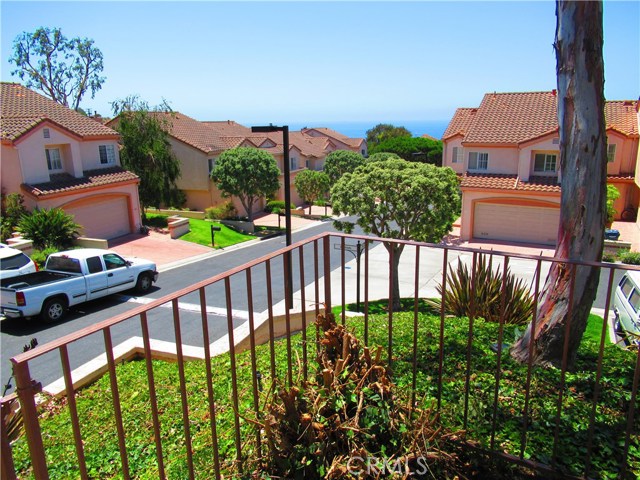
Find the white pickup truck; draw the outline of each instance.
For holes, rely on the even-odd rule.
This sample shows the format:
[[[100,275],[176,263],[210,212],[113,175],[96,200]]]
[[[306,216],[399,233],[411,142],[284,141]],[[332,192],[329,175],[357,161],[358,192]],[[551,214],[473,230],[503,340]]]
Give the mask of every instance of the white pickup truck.
[[[49,256],[43,270],[36,272],[0,280],[0,313],[8,318],[19,318],[39,316],[44,322],[57,322],[63,318],[68,307],[111,294],[134,288],[140,293],[147,293],[159,276],[154,262],[136,258],[125,259],[116,253],[108,250],[86,248],[55,253]]]

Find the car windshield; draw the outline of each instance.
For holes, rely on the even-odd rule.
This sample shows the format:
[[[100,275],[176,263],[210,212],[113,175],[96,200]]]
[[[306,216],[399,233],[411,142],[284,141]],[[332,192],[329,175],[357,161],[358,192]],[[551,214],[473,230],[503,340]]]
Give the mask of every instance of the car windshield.
[[[20,252],[12,256],[0,259],[0,270],[16,270],[28,264],[30,261],[29,257],[24,254]]]

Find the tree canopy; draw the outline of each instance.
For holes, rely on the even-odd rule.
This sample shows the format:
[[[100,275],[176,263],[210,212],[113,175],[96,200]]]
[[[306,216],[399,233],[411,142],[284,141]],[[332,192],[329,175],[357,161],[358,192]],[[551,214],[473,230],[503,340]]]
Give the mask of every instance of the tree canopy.
[[[325,197],[329,191],[330,185],[328,176],[323,172],[307,169],[297,174],[294,180],[294,185],[300,197],[310,204],[309,213],[311,213],[311,207],[314,201]]]
[[[334,185],[345,173],[352,172],[358,167],[365,163],[364,157],[359,153],[347,150],[337,150],[328,154],[325,160],[324,167],[324,171],[329,178],[330,184]]]
[[[399,137],[395,138],[391,138],[369,148],[369,155],[383,152],[394,153],[400,157],[408,161],[416,161],[433,164],[438,166],[442,165],[442,142],[422,137]]]
[[[460,215],[461,203],[457,177],[453,169],[395,159],[391,159],[366,164],[343,176],[331,190],[331,200],[334,214],[358,215],[357,223],[365,233],[387,238],[428,242],[438,242],[451,231],[455,220]],[[393,304],[395,308],[399,307],[398,265],[404,244],[384,244],[394,262],[390,263],[394,287]],[[338,229],[350,232],[354,224],[337,221],[333,223]]]
[[[412,135],[410,131],[403,126],[398,127],[391,124],[383,124],[381,123],[366,131],[366,140],[369,148],[391,138],[402,137],[411,137]]]
[[[280,172],[275,159],[271,154],[259,149],[247,147],[238,147],[224,152],[219,156],[211,173],[211,177],[225,197],[234,196],[239,198],[246,211],[249,221],[253,221],[253,206],[260,198],[274,195],[280,187],[279,178]]]
[[[142,205],[158,207],[162,205],[181,207],[184,202],[184,194],[176,188],[176,182],[180,175],[180,164],[172,150],[168,135],[169,123],[171,112],[167,102],[152,108],[144,101],[135,96],[131,96],[124,99],[112,102],[113,114],[118,117],[114,120],[114,126],[121,136],[120,142],[122,146],[120,157],[123,167],[133,172],[140,177],[139,194]]]
[[[100,75],[103,70],[103,55],[91,39],[78,37],[67,39],[58,28],[39,27],[34,33],[24,32],[16,37],[13,48],[13,54],[8,61],[18,67],[10,73],[26,81],[26,86],[40,91],[53,100],[77,111],[84,95],[90,91],[92,99],[105,82],[105,77]]]
[[[396,153],[388,152],[380,152],[372,154],[368,157],[366,161],[368,162],[372,162],[383,161],[391,159],[402,159]]]

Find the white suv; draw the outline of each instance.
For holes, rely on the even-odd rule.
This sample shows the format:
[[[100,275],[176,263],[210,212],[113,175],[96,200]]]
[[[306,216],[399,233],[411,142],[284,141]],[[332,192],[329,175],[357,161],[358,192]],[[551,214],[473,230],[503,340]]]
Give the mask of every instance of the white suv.
[[[616,289],[614,300],[614,304],[615,324],[616,332],[626,337],[626,340],[635,344],[640,345],[640,271],[628,271],[623,276]]]
[[[21,251],[0,243],[0,279],[9,278],[24,274],[35,272],[38,270],[36,264],[25,254]]]

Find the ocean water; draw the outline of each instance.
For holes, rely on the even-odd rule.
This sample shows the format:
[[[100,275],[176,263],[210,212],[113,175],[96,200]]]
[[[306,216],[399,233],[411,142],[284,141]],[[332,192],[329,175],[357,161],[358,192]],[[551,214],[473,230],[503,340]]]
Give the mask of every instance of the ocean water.
[[[420,136],[427,134],[438,139],[441,138],[449,122],[448,118],[447,120],[429,120],[421,121],[417,120],[405,121],[384,121],[380,122],[376,121],[371,122],[343,121],[324,121],[300,123],[293,123],[289,125],[290,130],[299,130],[306,127],[320,127],[329,128],[352,138],[366,138],[366,131],[374,127],[380,123],[388,123],[397,126],[403,126],[409,130],[413,136]]]

